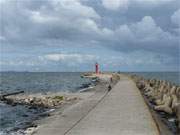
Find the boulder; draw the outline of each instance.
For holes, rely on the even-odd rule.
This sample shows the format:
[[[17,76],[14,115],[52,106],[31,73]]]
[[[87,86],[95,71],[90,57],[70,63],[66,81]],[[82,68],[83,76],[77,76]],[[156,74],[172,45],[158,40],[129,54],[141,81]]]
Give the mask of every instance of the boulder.
[[[173,95],[176,93],[176,86],[173,86],[170,90],[170,94]]]
[[[171,107],[174,113],[175,112],[176,112],[177,107],[178,103],[178,99],[176,95],[174,93],[172,96],[171,94],[172,102]]]
[[[162,105],[158,105],[154,107],[155,110],[160,111],[167,112],[165,113],[172,114],[173,112],[171,106],[172,100],[170,96],[168,95],[164,95],[163,102],[162,100],[163,104]]]
[[[178,133],[180,133],[180,102],[177,106],[177,112],[176,112],[178,123]]]

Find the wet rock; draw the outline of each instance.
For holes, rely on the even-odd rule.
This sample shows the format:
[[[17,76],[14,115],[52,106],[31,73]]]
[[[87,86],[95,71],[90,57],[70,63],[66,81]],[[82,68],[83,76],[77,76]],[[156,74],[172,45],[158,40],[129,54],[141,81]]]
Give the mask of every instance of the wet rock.
[[[24,101],[25,103],[29,103],[29,99],[27,97]]]
[[[178,131],[180,134],[180,104],[178,104],[177,107],[177,113],[176,113],[178,121]]]
[[[31,128],[27,128],[24,132],[24,134],[29,135],[30,135],[34,134],[37,130],[39,128],[35,127],[29,127]]]

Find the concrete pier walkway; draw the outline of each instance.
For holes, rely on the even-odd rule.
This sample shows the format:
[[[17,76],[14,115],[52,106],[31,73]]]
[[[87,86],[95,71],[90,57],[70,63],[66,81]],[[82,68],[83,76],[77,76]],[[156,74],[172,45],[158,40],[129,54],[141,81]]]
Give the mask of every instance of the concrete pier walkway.
[[[67,116],[70,118],[64,119],[60,118],[52,128],[52,126],[43,130],[41,130],[36,134],[51,134],[56,135],[54,134],[63,135],[158,135],[159,133],[155,123],[141,95],[134,82],[130,79],[125,76],[122,76],[120,81],[116,84],[110,92],[102,94],[97,97],[94,97],[95,99],[93,103],[88,102],[84,105],[86,106],[84,111],[81,109],[82,113],[78,115],[76,120],[72,121],[74,113],[80,113],[80,110],[76,112],[75,110],[72,114],[72,116]],[[69,119],[71,121],[65,121]],[[82,104],[79,106],[83,107]]]

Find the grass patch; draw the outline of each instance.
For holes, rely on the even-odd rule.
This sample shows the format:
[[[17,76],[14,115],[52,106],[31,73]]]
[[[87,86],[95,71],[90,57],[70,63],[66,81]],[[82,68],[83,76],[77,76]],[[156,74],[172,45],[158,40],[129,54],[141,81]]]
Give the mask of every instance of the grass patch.
[[[60,100],[64,100],[64,96],[57,96],[53,97],[53,99]]]

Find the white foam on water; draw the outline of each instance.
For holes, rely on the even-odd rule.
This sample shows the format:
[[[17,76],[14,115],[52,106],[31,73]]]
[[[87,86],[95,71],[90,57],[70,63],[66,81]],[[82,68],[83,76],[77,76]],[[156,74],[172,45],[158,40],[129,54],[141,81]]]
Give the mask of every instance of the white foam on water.
[[[89,86],[91,87],[81,89],[81,90],[78,91],[80,92],[85,92],[85,91],[95,88],[93,86]]]
[[[168,121],[170,122],[174,122],[175,120],[175,118],[169,118]]]

